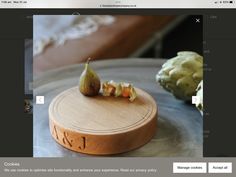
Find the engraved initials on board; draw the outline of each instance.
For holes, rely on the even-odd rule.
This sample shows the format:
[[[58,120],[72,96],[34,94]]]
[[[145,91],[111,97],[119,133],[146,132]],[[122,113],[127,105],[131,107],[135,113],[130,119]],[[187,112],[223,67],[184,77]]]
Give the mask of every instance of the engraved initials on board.
[[[64,144],[68,144],[71,148],[72,146],[72,144],[73,140],[69,140],[68,138],[68,134],[65,132],[62,134],[64,135],[63,139],[62,139]]]
[[[52,135],[53,134],[55,134],[57,141],[59,139],[58,136],[57,129],[56,131],[56,126],[54,124],[53,129]]]
[[[79,147],[80,150],[84,150],[86,146],[86,141],[85,137],[81,137],[81,145]]]
[[[62,140],[63,144],[67,145],[67,143],[70,147],[74,146],[72,144],[73,140],[71,138],[71,141],[68,137],[68,133],[64,132],[63,131],[63,135]],[[79,148],[80,150],[84,150],[86,147],[86,139],[85,137],[81,137],[80,139],[79,137],[80,144]],[[59,140],[59,138],[56,126],[54,125],[53,127],[52,134],[54,134],[57,140]]]

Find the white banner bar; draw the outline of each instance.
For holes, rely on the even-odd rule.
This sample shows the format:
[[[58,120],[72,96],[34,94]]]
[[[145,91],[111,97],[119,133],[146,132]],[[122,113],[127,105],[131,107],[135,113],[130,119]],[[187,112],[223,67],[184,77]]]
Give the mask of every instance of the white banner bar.
[[[235,0],[0,0],[0,8],[74,8],[129,8],[161,8],[159,9],[168,8],[175,8],[179,9],[180,8],[236,8]]]

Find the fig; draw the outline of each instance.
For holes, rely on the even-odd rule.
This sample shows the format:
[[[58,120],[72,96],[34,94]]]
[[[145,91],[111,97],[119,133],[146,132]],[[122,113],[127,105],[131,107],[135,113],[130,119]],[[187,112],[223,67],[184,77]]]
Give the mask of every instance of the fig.
[[[91,59],[89,58],[86,63],[85,66],[85,67],[80,77],[79,82],[79,89],[82,94],[86,96],[95,96],[99,94],[100,89],[100,85],[101,85],[99,76],[96,73],[90,66],[89,64]]]

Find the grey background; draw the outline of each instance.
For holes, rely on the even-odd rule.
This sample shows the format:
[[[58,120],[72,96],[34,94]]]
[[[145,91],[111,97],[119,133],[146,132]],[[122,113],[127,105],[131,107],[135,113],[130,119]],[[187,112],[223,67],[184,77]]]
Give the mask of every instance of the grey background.
[[[32,39],[26,39],[25,42],[25,48],[24,65],[24,74],[25,78],[24,81],[24,85],[25,93],[26,95],[33,94],[32,86],[33,76],[33,43]]]

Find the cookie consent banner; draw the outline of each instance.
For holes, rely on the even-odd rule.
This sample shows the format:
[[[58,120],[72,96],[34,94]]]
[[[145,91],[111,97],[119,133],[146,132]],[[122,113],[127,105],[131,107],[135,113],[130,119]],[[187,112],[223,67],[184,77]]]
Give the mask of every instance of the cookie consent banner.
[[[232,169],[235,169],[236,160],[231,158],[221,158],[220,160],[216,158],[206,158],[202,159],[196,158],[191,158],[191,163],[188,158],[135,158],[135,160],[132,158],[116,159],[118,158],[81,158],[78,162],[78,159],[72,158],[65,158],[62,160],[45,158],[35,159],[31,159],[27,158],[23,159],[2,158],[0,161],[2,165],[0,167],[0,175],[3,176],[8,177],[16,175],[20,177],[39,175],[42,176],[67,176],[65,175],[73,176],[96,177],[101,177],[112,176],[116,177],[131,176],[146,177],[169,176],[182,177],[184,172],[190,176],[198,176],[202,174],[204,176],[209,176],[216,175],[216,173],[221,173],[227,174],[227,176],[233,177]],[[206,167],[204,170],[204,164]],[[222,175],[224,174],[217,174]]]

